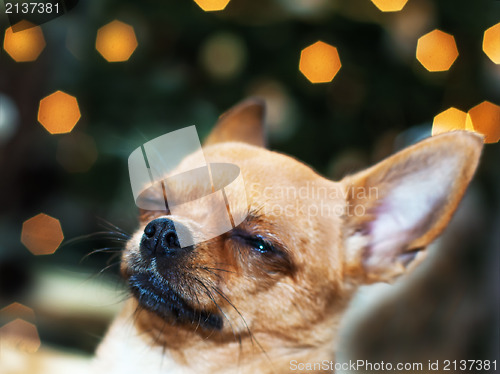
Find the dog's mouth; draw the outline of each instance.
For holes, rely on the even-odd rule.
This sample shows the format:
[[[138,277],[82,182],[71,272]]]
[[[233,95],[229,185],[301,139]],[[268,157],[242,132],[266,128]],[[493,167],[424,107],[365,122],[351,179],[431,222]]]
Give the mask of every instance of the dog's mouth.
[[[194,308],[182,295],[174,290],[165,280],[160,278],[152,272],[143,272],[130,275],[128,281],[130,290],[139,303],[141,307],[159,316],[165,320],[181,324],[193,325],[196,328],[201,327],[210,330],[221,330],[223,325],[222,316],[215,313]]]
[[[168,282],[163,279],[159,279],[158,276],[150,272],[131,274],[128,281],[129,287],[141,307],[149,311],[154,313],[165,320],[174,322],[178,324],[183,324],[193,325],[197,328],[202,327],[209,330],[222,330],[222,316],[206,311],[197,309],[191,306],[189,302],[181,295],[172,289]]]

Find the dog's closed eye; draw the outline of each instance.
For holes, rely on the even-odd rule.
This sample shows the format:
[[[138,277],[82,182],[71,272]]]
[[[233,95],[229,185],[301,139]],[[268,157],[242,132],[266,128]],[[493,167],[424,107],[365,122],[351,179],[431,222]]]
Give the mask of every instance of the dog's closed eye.
[[[269,253],[276,253],[278,252],[274,246],[262,236],[260,235],[257,235],[253,236],[243,236],[242,238],[245,243],[254,250],[262,254]]]
[[[288,274],[293,273],[294,269],[293,261],[288,253],[282,248],[261,234],[253,234],[245,232],[236,232],[231,235],[231,240],[234,241],[237,246],[247,249],[252,262],[259,267],[259,269],[271,274],[279,273]]]

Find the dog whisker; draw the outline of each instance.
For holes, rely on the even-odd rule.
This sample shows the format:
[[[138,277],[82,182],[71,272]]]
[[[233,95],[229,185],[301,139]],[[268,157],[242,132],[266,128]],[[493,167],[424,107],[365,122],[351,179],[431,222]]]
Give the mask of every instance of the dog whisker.
[[[163,321],[163,325],[161,329],[159,329],[158,333],[154,339],[154,344],[157,345],[161,342],[163,343],[162,346],[166,346],[165,345],[164,341],[160,340],[163,334],[166,327],[167,326],[166,321]]]
[[[233,274],[237,272],[225,269],[211,267],[205,266],[200,266],[202,267],[197,267],[197,268],[205,270],[219,271],[220,272],[233,273]]]
[[[108,265],[99,271],[97,274],[101,274],[108,270],[114,266],[118,265],[122,262],[120,261],[118,261],[113,263],[109,265]]]
[[[222,278],[221,274],[216,273],[218,272],[223,272],[232,273],[236,273],[232,271],[227,271],[223,269],[220,269],[203,266],[197,266],[193,269],[204,271],[215,276],[218,279],[222,279]]]
[[[199,300],[198,296],[196,292],[192,292],[192,289],[189,285],[188,287],[189,289],[191,294],[194,295],[195,300],[199,310],[200,308],[201,310],[201,304]],[[198,313],[198,318],[197,325],[194,330],[196,332],[200,326],[201,324],[201,313]]]
[[[82,235],[68,240],[63,243],[62,246],[63,247],[92,240],[107,240],[119,242],[127,242],[131,237],[119,232],[111,231],[100,231],[96,232],[90,234]]]
[[[265,350],[250,329],[245,319],[238,309],[236,307],[229,299],[222,290],[221,291],[218,287],[212,286],[212,289],[217,293],[235,310],[242,320],[248,332],[252,342],[256,344],[267,359],[268,359],[270,363],[271,361]]]
[[[85,261],[87,259],[92,255],[100,253],[121,253],[123,249],[122,247],[106,247],[104,248],[99,248],[94,250],[90,252],[84,256],[82,258],[80,261],[81,262]]]
[[[107,220],[101,217],[97,217],[101,226],[108,229],[112,229],[112,231],[118,232],[126,236],[131,237],[130,233],[129,233],[123,229]]]
[[[206,294],[214,304],[216,307],[228,322],[235,338],[236,341],[236,333],[234,329],[233,325],[231,321],[221,308],[213,296],[212,292],[208,288],[203,281],[196,277],[193,277],[193,280],[200,284],[204,289],[206,293]],[[241,346],[241,337],[239,337],[238,341]]]

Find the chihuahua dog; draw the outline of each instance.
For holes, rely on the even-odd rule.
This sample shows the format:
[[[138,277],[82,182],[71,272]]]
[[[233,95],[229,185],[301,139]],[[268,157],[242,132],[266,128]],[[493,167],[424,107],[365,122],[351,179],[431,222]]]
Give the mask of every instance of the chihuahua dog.
[[[212,239],[184,247],[179,245],[174,222],[195,235],[200,226],[219,220],[220,211],[207,212],[193,205],[190,216],[200,216],[198,221],[165,211],[140,211],[140,226],[127,244],[122,256],[121,271],[128,284],[131,296],[120,315],[115,320],[97,351],[93,372],[110,374],[141,373],[280,373],[301,372],[298,363],[334,362],[339,323],[358,286],[376,282],[389,282],[413,267],[417,256],[446,228],[476,169],[483,144],[481,136],[470,132],[460,131],[434,136],[403,150],[368,169],[335,182],[326,179],[296,159],[266,149],[263,123],[264,106],[259,100],[249,99],[223,114],[203,145],[203,152],[208,161],[216,163],[232,163],[239,167],[245,183],[247,206],[236,207],[249,213],[245,219],[231,230]],[[178,187],[178,194],[194,194],[199,187],[194,183]],[[328,367],[314,372],[333,372]],[[190,165],[189,156],[182,162]]]

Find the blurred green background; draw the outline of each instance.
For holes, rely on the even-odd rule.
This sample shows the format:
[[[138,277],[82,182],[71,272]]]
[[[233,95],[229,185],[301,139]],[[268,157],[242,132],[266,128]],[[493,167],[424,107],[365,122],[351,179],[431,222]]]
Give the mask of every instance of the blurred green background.
[[[41,26],[48,45],[35,62],[16,63],[3,49],[0,53],[0,107],[4,112],[0,126],[0,309],[16,300],[34,309],[42,343],[92,353],[116,307],[126,297],[119,283],[117,260],[112,253],[99,253],[85,257],[91,250],[110,247],[119,251],[119,244],[98,237],[67,241],[104,230],[100,225],[100,217],[130,233],[136,227],[136,213],[128,178],[127,158],[132,151],[146,141],[179,128],[195,124],[202,139],[222,112],[247,96],[262,96],[268,103],[270,148],[293,155],[334,180],[365,167],[430,133],[433,117],[452,106],[465,111],[486,100],[500,105],[500,69],[482,52],[483,31],[500,21],[500,0],[409,0],[402,12],[382,13],[368,0],[232,0],[224,11],[207,13],[192,0],[176,1],[81,0],[72,11]],[[464,247],[451,287],[459,287],[462,302],[466,303],[470,292],[478,297],[473,303],[486,314],[456,323],[472,323],[482,335],[469,338],[479,345],[478,352],[498,352],[500,213],[500,144],[486,145],[478,175],[473,185],[474,199],[472,214],[465,214],[463,228],[474,228],[459,245]],[[82,117],[70,135],[50,135],[37,121],[38,101],[59,89],[77,98]],[[34,256],[19,242],[23,222],[41,212],[60,220],[66,241],[53,256]],[[297,69],[301,50],[319,39],[337,47],[343,67],[331,83],[312,85]],[[418,38],[436,28],[453,34],[460,54],[448,72],[429,73],[414,57]],[[95,49],[96,30],[115,19],[134,26],[139,46],[127,62],[108,63]],[[9,25],[3,12],[0,16],[2,34]]]

